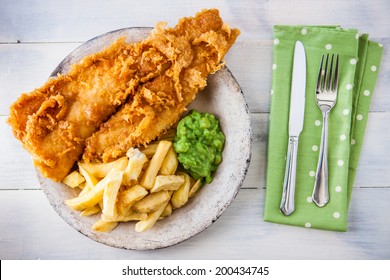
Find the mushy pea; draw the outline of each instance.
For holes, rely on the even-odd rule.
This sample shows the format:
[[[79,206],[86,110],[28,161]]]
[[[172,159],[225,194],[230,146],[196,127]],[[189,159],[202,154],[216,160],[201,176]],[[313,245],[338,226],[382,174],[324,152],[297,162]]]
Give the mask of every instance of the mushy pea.
[[[174,149],[178,155],[178,159],[185,169],[193,178],[198,179],[204,178],[206,183],[210,183],[212,180],[212,175],[222,160],[222,152],[224,145],[225,137],[219,126],[219,120],[213,115],[209,113],[200,113],[194,109],[192,112],[181,120],[178,125],[175,139],[174,140]]]

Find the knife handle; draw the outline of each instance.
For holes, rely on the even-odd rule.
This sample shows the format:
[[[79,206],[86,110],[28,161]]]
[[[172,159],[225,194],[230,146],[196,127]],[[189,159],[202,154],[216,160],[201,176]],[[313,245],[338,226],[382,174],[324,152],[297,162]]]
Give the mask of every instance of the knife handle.
[[[295,192],[296,174],[297,155],[298,149],[298,137],[290,136],[289,141],[287,154],[286,161],[286,167],[283,187],[283,191],[282,198],[280,206],[280,209],[283,214],[287,216],[292,214],[295,208],[294,203]]]

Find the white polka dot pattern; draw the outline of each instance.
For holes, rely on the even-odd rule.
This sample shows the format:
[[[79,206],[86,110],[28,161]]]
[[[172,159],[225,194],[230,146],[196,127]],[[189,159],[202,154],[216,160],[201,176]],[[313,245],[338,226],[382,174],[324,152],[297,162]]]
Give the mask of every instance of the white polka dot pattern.
[[[297,206],[301,206],[300,211],[295,213],[296,217],[296,224],[308,228],[340,229],[345,231],[348,212],[347,198],[349,190],[349,174],[355,172],[354,166],[356,157],[349,157],[355,153],[359,153],[365,126],[368,116],[369,108],[360,105],[370,103],[373,95],[374,83],[368,80],[375,80],[379,71],[380,59],[371,59],[375,56],[363,56],[359,48],[363,44],[367,43],[368,36],[357,31],[334,27],[329,36],[321,36],[321,32],[326,33],[326,29],[320,30],[307,26],[295,26],[288,34],[288,41],[283,36],[287,35],[286,26],[277,31],[271,45],[276,55],[272,61],[272,70],[280,80],[274,80],[270,92],[273,103],[283,99],[280,103],[286,105],[290,87],[282,87],[281,82],[292,73],[286,73],[286,66],[292,63],[290,56],[287,64],[283,63],[286,56],[281,55],[281,50],[290,46],[293,51],[294,42],[300,39],[306,48],[306,55],[307,61],[313,69],[318,67],[323,54],[340,53],[339,59],[342,63],[340,75],[336,107],[330,113],[329,120],[328,149],[328,172],[330,200],[327,206],[322,211],[313,203],[312,192],[315,179],[320,147],[321,131],[324,125],[320,109],[315,105],[314,90],[306,93],[305,120],[302,136],[304,137],[302,148],[299,152],[303,157],[297,170],[300,191],[300,195],[295,197]],[[367,48],[371,47],[379,52],[383,45],[379,43],[370,43]],[[273,122],[278,124],[279,116],[274,113]],[[339,30],[345,33],[346,37],[341,33],[333,37]],[[312,74],[313,86],[315,86],[316,78]],[[276,158],[282,163],[284,155]],[[288,132],[288,121],[283,131]],[[283,113],[287,112],[288,108],[283,107]],[[278,222],[285,220],[283,215]],[[363,77],[364,83],[358,78]],[[285,163],[279,166],[285,167]]]

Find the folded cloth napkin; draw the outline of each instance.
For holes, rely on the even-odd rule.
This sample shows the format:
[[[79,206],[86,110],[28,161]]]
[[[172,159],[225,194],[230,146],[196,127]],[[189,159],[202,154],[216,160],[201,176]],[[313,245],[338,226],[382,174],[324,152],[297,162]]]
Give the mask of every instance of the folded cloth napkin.
[[[382,45],[368,40],[368,35],[359,33],[353,29],[343,29],[337,26],[274,26],[273,72],[268,150],[268,158],[264,220],[271,222],[329,230],[346,231],[348,208],[370,108],[370,104],[379,69],[383,47]],[[295,198],[295,211],[289,216],[283,215],[279,209],[281,201],[287,151],[291,80],[294,45],[298,39],[305,45],[307,72],[305,113],[303,130],[300,135],[298,153]],[[330,113],[329,120],[328,151],[329,193],[330,199],[328,204],[320,209],[311,200],[313,189],[321,139],[322,115],[315,101],[315,90],[320,62],[322,55],[327,53],[336,53],[340,54],[339,63],[339,85],[337,103]]]

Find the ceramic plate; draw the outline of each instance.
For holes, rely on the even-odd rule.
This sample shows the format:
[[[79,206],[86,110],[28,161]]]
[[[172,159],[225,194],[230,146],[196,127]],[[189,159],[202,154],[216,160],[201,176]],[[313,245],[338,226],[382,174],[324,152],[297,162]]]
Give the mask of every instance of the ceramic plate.
[[[191,104],[190,108],[195,108],[201,112],[209,112],[215,114],[220,120],[221,127],[226,137],[226,141],[223,153],[223,160],[214,175],[214,179],[211,184],[206,185],[183,207],[174,211],[172,215],[158,222],[148,231],[141,233],[135,231],[133,222],[119,224],[117,228],[109,233],[92,232],[91,227],[100,216],[80,217],[80,213],[69,208],[64,201],[77,195],[77,191],[70,188],[61,183],[57,183],[44,177],[37,171],[38,177],[43,190],[54,209],[67,223],[84,235],[98,242],[114,247],[139,250],[155,249],[174,245],[188,239],[204,230],[215,221],[232,201],[243,183],[251,159],[251,133],[250,116],[244,96],[238,84],[228,68],[224,67],[216,73],[209,76],[207,88],[198,95],[195,101]],[[149,35],[151,28],[126,28],[101,35],[83,44],[64,59],[52,74],[65,73],[69,70],[71,64],[77,62],[85,56],[99,51],[108,46],[121,36],[125,36],[128,42],[140,41]]]

